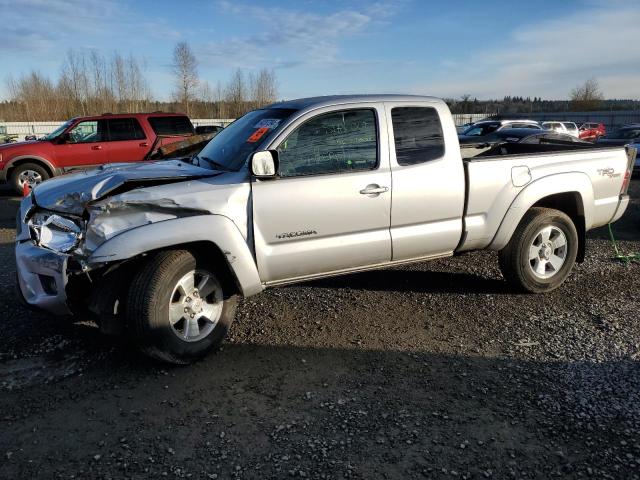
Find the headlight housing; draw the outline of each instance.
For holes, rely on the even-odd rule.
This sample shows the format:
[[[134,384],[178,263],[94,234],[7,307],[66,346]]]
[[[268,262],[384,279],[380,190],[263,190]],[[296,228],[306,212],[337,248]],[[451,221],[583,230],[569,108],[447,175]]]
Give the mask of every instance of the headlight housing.
[[[74,220],[55,214],[41,212],[37,212],[29,219],[28,223],[32,239],[40,246],[56,251],[64,253],[70,252],[77,247],[82,237],[82,229]]]

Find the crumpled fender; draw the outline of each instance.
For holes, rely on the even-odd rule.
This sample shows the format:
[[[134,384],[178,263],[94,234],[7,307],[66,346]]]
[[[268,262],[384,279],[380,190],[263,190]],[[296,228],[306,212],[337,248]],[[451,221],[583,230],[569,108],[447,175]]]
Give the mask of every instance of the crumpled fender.
[[[246,297],[261,292],[264,288],[260,280],[256,264],[250,249],[238,228],[229,218],[221,215],[197,215],[187,217],[172,219],[144,225],[125,231],[119,234],[100,245],[87,260],[87,264],[98,264],[126,260],[149,251],[193,242],[204,241],[215,244],[223,253],[231,270],[234,274],[242,294]]]
[[[580,195],[584,214],[586,231],[590,229],[593,224],[593,217],[594,193],[590,178],[585,173],[577,172],[555,174],[538,179],[531,183],[518,194],[507,211],[494,238],[488,248],[494,250],[500,250],[506,246],[516,228],[525,214],[535,203],[544,198],[555,194],[576,192]]]

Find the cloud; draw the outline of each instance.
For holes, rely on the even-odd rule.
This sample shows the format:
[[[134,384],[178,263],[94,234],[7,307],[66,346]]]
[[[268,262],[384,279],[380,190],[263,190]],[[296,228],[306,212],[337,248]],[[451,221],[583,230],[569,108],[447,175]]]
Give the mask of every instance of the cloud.
[[[606,97],[613,98],[640,98],[640,32],[640,10],[636,3],[625,1],[613,1],[605,7],[590,5],[579,13],[525,27],[506,35],[500,48],[484,51],[476,51],[472,57],[451,59],[445,65],[446,78],[440,78],[429,84],[414,85],[411,90],[418,93],[429,93],[442,96],[458,97],[465,93],[482,98],[500,98],[507,95],[542,96],[546,98],[566,98],[572,88],[590,78],[597,78]]]
[[[71,37],[76,34],[94,34],[100,30],[100,25],[104,25],[104,20],[122,11],[120,6],[112,0],[22,0],[18,3],[14,0],[0,0],[0,12],[2,12],[2,25],[0,29],[0,45],[12,54],[32,54],[54,49],[60,40]]]
[[[366,6],[366,10],[344,9],[327,14],[313,13],[299,10],[278,8],[266,8],[222,0],[217,2],[218,8],[228,14],[252,19],[264,30],[260,33],[216,42],[209,42],[199,49],[199,53],[207,63],[223,65],[236,68],[249,67],[265,64],[279,68],[288,68],[301,65],[325,65],[349,62],[340,58],[342,42],[346,39],[362,34],[368,27],[393,15],[394,10],[391,4],[372,4]]]
[[[60,45],[70,45],[75,49],[91,48],[88,42],[110,46],[112,38],[163,39],[178,40],[181,36],[180,32],[168,25],[167,21],[147,15],[143,19],[120,0],[19,0],[0,0],[0,12],[2,12],[2,25],[0,29],[0,44],[10,55],[38,59],[49,58],[51,52],[55,52],[59,62],[63,55],[60,51]]]

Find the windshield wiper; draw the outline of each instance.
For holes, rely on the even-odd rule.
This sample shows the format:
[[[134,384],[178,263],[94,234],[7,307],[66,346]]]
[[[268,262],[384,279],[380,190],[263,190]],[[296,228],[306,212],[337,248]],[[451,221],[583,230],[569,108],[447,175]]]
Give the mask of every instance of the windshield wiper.
[[[196,154],[196,158],[199,160],[204,160],[212,165],[214,168],[225,171],[230,171],[230,170],[227,166],[207,157],[202,157]]]

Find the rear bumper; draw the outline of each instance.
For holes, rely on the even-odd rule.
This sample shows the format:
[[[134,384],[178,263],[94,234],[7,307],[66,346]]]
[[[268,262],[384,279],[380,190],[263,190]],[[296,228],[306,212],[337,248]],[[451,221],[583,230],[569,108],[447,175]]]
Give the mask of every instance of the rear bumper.
[[[25,241],[16,244],[15,250],[17,277],[19,292],[28,305],[56,315],[68,315],[72,313],[67,304],[66,286],[68,281],[67,272],[67,266],[68,256],[51,251],[37,246],[30,241]]]

